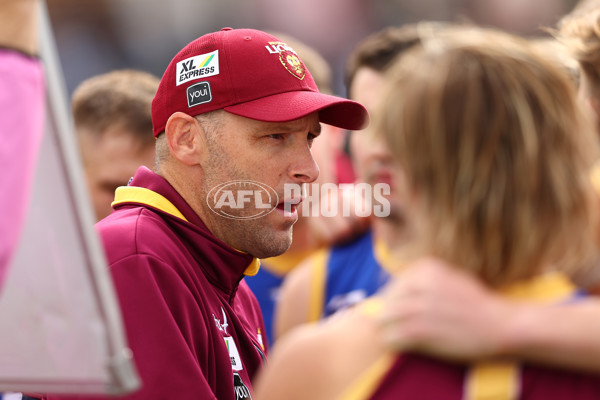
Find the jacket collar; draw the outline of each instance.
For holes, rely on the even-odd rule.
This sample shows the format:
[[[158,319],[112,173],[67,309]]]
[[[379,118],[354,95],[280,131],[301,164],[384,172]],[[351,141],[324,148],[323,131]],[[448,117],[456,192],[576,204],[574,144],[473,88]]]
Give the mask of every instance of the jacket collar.
[[[192,248],[196,248],[199,252],[195,256],[200,259],[200,263],[208,276],[216,286],[221,286],[225,283],[223,289],[227,291],[234,290],[243,275],[251,276],[257,274],[260,264],[259,260],[249,254],[236,250],[214,237],[200,218],[172,186],[162,177],[142,166],[138,170],[127,186],[117,188],[112,206],[116,210],[126,207],[142,207],[153,210],[172,222],[171,226],[182,239],[190,242]]]

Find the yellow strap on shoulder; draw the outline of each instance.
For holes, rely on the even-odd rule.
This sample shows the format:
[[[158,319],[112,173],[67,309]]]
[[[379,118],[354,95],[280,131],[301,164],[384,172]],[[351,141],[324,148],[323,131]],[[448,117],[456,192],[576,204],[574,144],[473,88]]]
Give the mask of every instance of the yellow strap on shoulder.
[[[349,386],[339,398],[339,400],[364,400],[371,397],[396,360],[397,354],[385,354],[376,361],[357,379]]]
[[[512,400],[518,398],[520,385],[520,369],[516,363],[508,361],[490,361],[488,362],[479,362],[467,372],[465,387],[465,394],[463,398],[466,400]]]
[[[368,316],[377,317],[383,311],[384,302],[382,298],[375,295],[368,298],[363,301],[357,305],[357,310],[363,314]]]
[[[387,245],[382,239],[379,239],[374,241],[373,248],[374,258],[381,267],[387,272],[391,274],[399,270],[399,264],[395,262],[389,247]]]
[[[188,221],[179,210],[167,199],[163,196],[149,189],[140,187],[130,186],[123,186],[117,188],[115,192],[115,198],[111,205],[113,208],[117,205],[125,203],[135,203],[148,205],[153,207],[186,221]]]
[[[286,252],[281,255],[273,257],[262,259],[262,267],[274,273],[280,276],[284,276],[287,274],[302,262],[318,250],[309,250],[311,251],[290,252]]]
[[[465,400],[513,400],[519,398],[521,381],[519,363],[512,361],[491,361],[479,362],[473,365],[467,373],[465,384]],[[550,302],[567,298],[575,292],[575,287],[564,275],[557,273],[550,273],[517,283],[499,289],[500,294],[508,298],[538,302]]]
[[[324,306],[325,306],[324,301],[325,294],[327,265],[330,253],[328,249],[322,249],[314,254],[311,258],[313,262],[311,266],[312,275],[311,285],[309,289],[309,299],[308,318],[307,322],[314,322],[318,321],[322,318]]]

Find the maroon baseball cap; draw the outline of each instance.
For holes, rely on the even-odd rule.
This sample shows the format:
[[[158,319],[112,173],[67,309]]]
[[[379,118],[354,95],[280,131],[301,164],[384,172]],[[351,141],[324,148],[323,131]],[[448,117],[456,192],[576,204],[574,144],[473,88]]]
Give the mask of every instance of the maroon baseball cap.
[[[205,35],[188,44],[171,61],[163,76],[152,104],[153,131],[155,137],[165,130],[167,120],[173,113],[180,111],[192,116],[220,109],[244,117],[267,122],[283,122],[297,119],[318,111],[320,122],[347,129],[356,130],[362,129],[369,123],[369,116],[362,104],[346,99],[320,93],[310,73],[294,50],[276,37],[258,30],[225,28],[220,31]]]

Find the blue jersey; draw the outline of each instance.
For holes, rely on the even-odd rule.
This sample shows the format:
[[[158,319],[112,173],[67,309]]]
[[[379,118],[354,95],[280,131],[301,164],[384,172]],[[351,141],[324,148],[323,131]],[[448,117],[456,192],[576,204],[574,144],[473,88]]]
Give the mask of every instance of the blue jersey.
[[[271,346],[273,343],[273,321],[275,306],[279,293],[280,288],[286,275],[279,275],[270,271],[262,265],[257,274],[251,277],[247,276],[245,280],[257,299],[260,306],[264,321],[266,331],[265,333],[268,345]]]
[[[316,320],[333,314],[341,310],[354,305],[377,292],[388,281],[389,275],[378,260],[376,254],[376,247],[370,230],[351,242],[343,245],[338,245],[324,251],[320,257],[315,257],[314,272],[314,280],[311,291],[311,320]]]
[[[262,313],[266,331],[267,344],[270,346],[274,343],[273,333],[274,329],[273,323],[275,307],[279,296],[279,292],[285,278],[288,273],[311,253],[306,251],[292,254],[285,253],[279,256],[261,260],[261,267],[256,275],[245,277],[246,282],[257,299]]]

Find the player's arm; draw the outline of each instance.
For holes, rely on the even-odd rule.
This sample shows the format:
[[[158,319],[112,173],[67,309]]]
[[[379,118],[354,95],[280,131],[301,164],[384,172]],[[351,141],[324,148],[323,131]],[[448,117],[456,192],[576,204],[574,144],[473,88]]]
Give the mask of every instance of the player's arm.
[[[31,55],[37,54],[38,48],[38,16],[37,9],[39,0],[0,0],[0,47],[11,48],[22,52]]]
[[[345,397],[350,393],[355,394],[353,385],[380,356],[384,350],[372,341],[377,328],[372,319],[352,309],[344,312],[322,324],[302,325],[277,342],[266,366],[258,375],[254,385],[256,398],[261,400],[298,399],[325,400],[357,397]]]
[[[562,305],[543,305],[511,301],[497,296],[472,277],[451,267],[437,259],[426,259],[393,280],[385,292],[385,308],[380,317],[381,335],[386,345],[397,350],[413,350],[455,360],[469,360],[497,355],[509,355],[533,362],[600,372],[600,300],[594,297]]]
[[[530,361],[591,371],[600,372],[600,300],[595,297],[590,297],[579,302],[575,302],[556,307],[527,304],[520,304],[514,307],[514,312],[507,322],[503,335],[500,339],[500,343],[504,343],[504,352],[510,355],[515,355]]]
[[[260,400],[299,399],[319,399],[323,391],[327,390],[327,378],[328,370],[323,366],[330,360],[326,358],[323,364],[313,362],[319,353],[327,357],[329,350],[323,341],[316,340],[314,327],[305,326],[294,331],[277,342],[266,366],[258,374],[254,384],[255,397]]]
[[[0,220],[0,283],[2,282],[18,243],[25,218],[32,185],[32,180],[43,129],[44,103],[44,82],[42,66],[38,59],[26,56],[38,54],[38,36],[38,0],[0,0],[0,158],[4,166],[9,166],[0,170],[0,207],[3,211],[3,216]]]
[[[278,339],[295,327],[310,322],[316,322],[320,317],[323,305],[323,296],[325,283],[324,278],[325,268],[323,258],[326,257],[326,251],[319,251],[314,255],[305,260],[288,274],[281,288],[280,295],[276,305],[274,317],[274,337]]]

